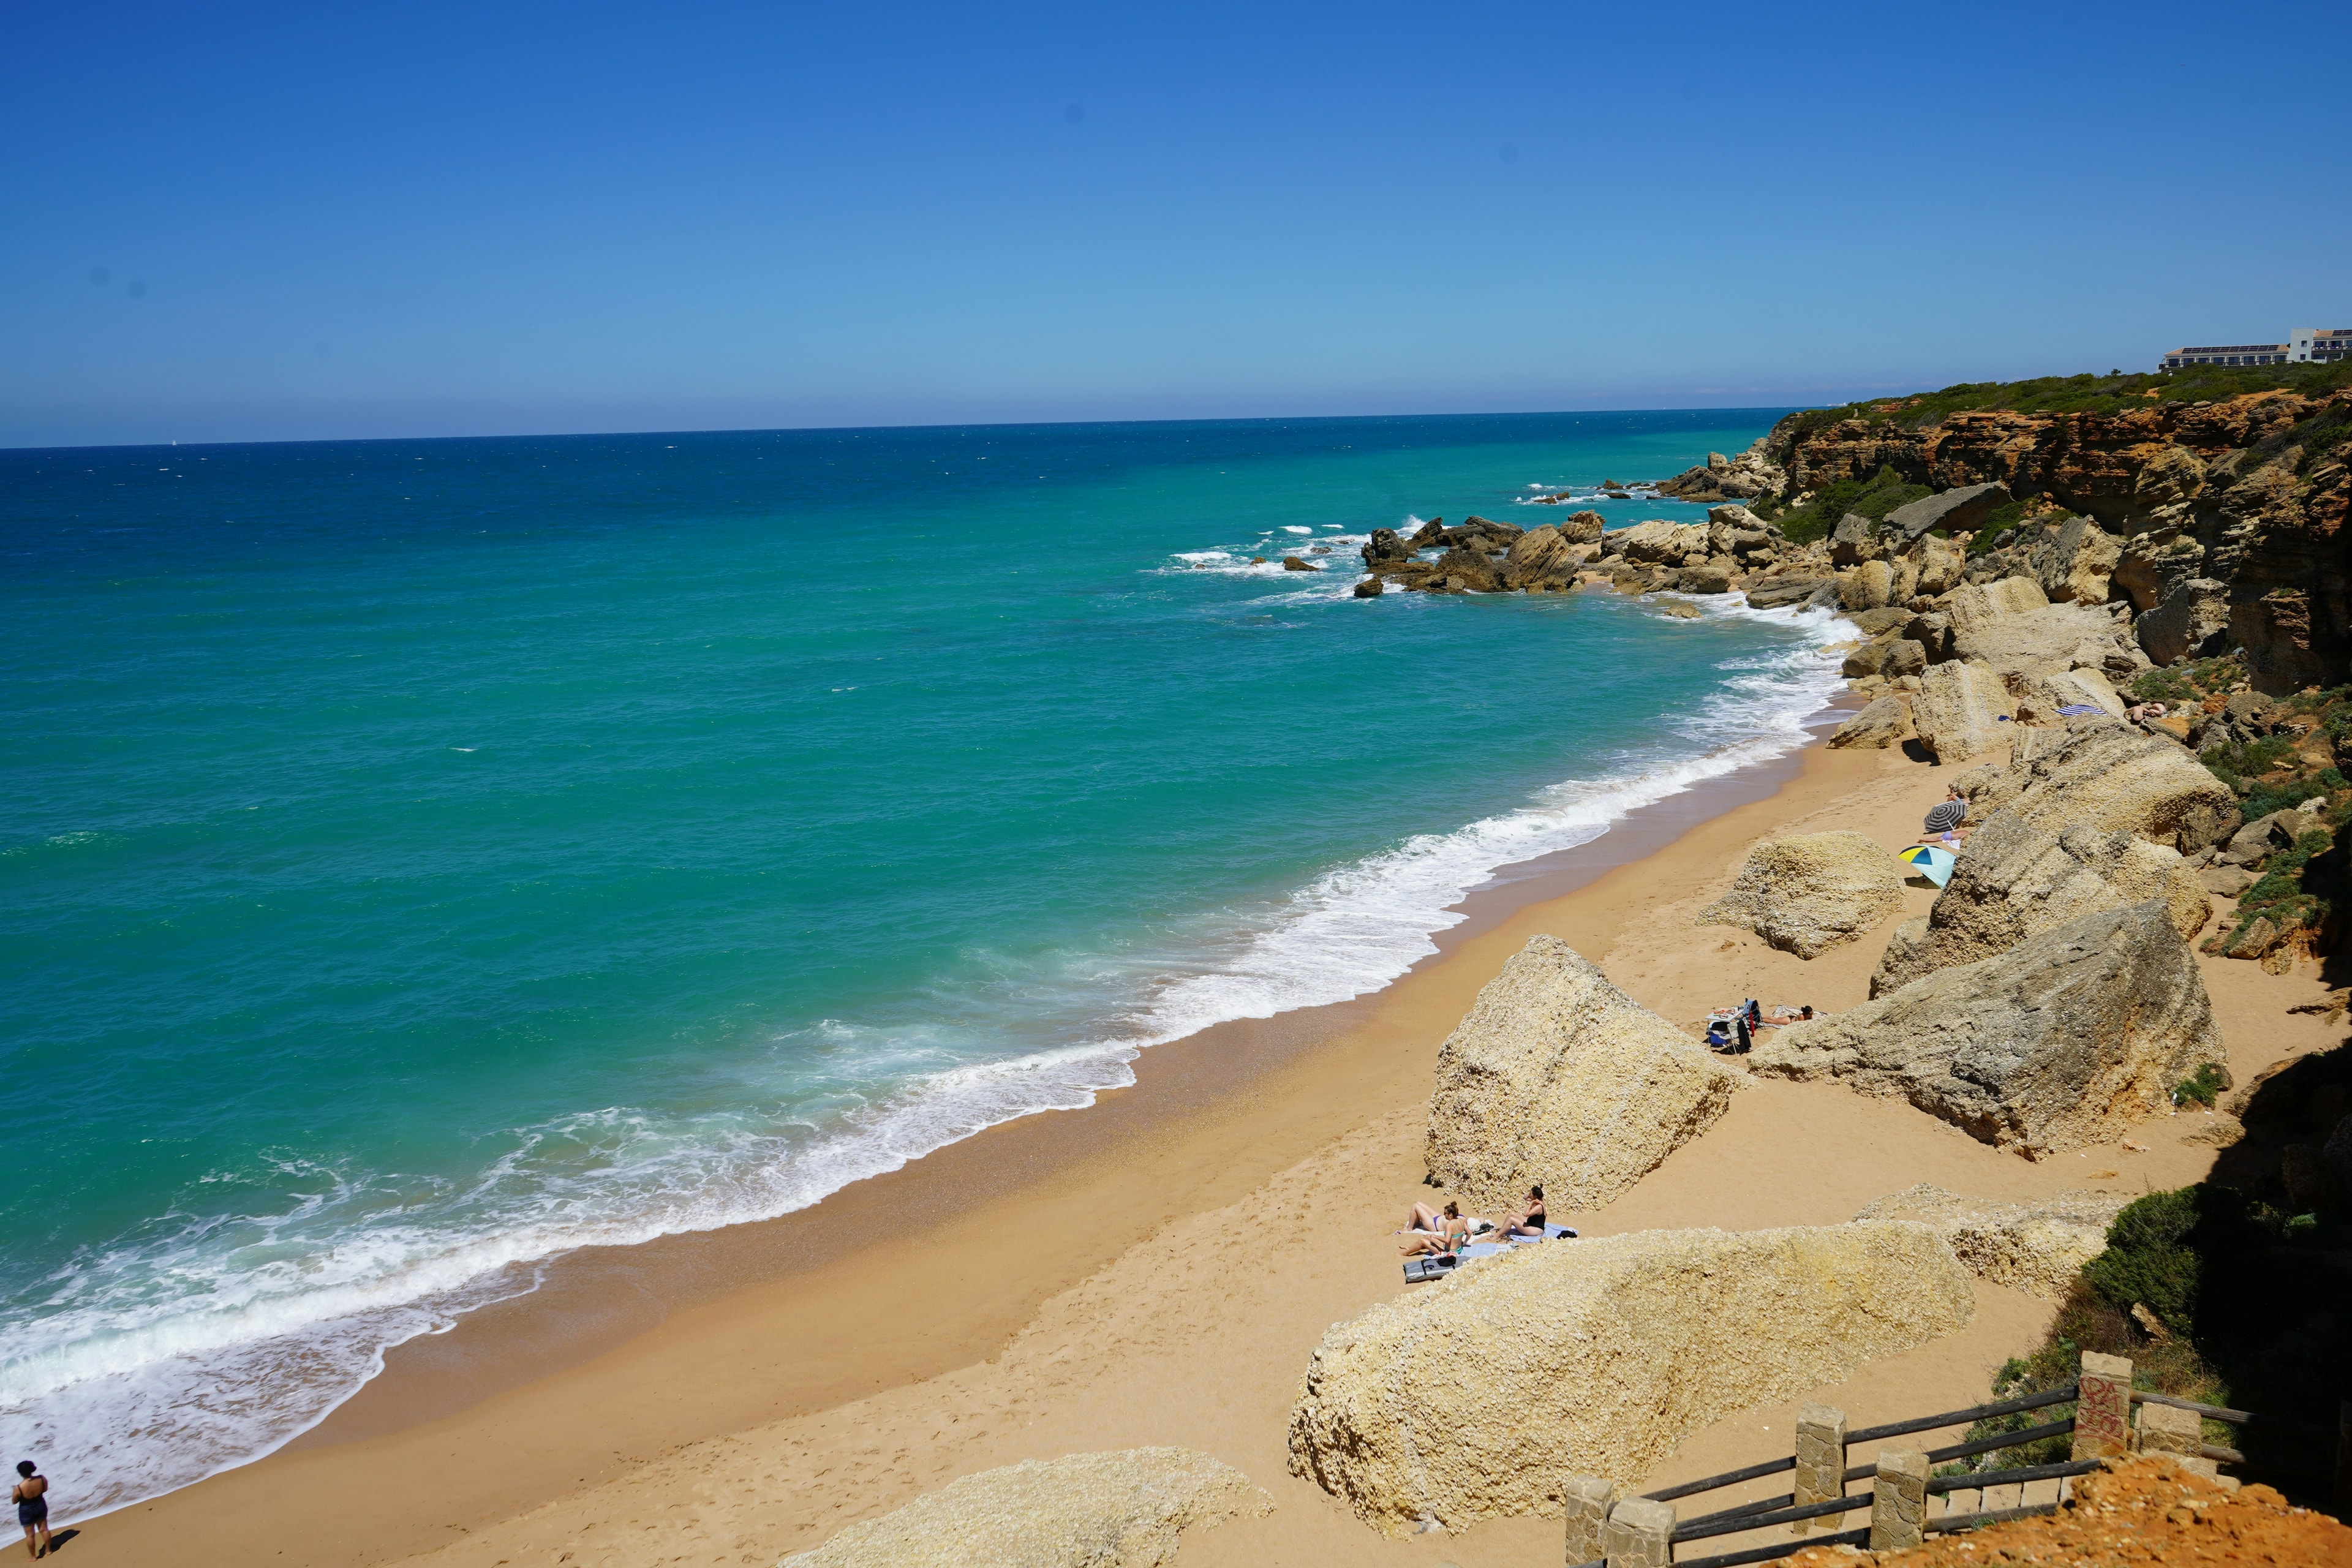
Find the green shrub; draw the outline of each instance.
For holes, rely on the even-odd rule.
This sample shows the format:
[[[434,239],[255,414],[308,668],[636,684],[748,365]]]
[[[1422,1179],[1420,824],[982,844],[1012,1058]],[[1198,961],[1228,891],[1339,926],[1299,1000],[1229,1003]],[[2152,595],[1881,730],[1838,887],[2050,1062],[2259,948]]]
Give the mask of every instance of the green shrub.
[[[2292,809],[2306,800],[2327,794],[2327,786],[2318,778],[2307,778],[2277,784],[2251,785],[2245,794],[2242,809],[2245,818],[2251,821],[2278,811]]]
[[[1935,493],[1929,486],[1905,481],[1891,467],[1883,467],[1868,480],[1842,479],[1822,489],[1806,506],[1789,511],[1776,519],[1790,539],[1801,543],[1826,537],[1843,517],[1851,511],[1879,521],[1903,504]]]
[[[2171,1100],[2176,1107],[2191,1102],[2210,1108],[2215,1104],[2221,1090],[2227,1087],[2224,1071],[2216,1064],[2210,1063],[2200,1066],[2197,1073],[2175,1087]]]
[[[2143,1305],[2175,1334],[2193,1338],[2204,1276],[2204,1259],[2191,1242],[2207,1218],[2201,1195],[2210,1190],[2200,1186],[2148,1194],[2126,1205],[2110,1226],[2107,1248],[2083,1268],[2083,1281],[2105,1306],[2126,1313],[2133,1305]]]

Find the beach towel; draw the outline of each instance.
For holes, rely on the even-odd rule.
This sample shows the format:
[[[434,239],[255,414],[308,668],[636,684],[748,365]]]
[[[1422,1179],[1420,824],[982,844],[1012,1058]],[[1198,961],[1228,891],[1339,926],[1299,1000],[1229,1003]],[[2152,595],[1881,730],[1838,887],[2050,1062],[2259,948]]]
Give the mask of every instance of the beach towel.
[[[2057,710],[2060,716],[2068,717],[2095,715],[2104,713],[2105,710],[2097,706],[2089,704],[2070,704],[2062,707]]]

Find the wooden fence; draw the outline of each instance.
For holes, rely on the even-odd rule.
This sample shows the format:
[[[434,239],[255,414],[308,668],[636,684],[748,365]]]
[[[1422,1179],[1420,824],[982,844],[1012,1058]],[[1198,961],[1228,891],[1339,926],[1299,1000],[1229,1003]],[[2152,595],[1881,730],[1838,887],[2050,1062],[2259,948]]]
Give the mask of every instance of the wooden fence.
[[[2086,1352],[2078,1383],[2026,1397],[1848,1431],[1840,1410],[1808,1405],[1800,1414],[1795,1454],[1622,1500],[1604,1478],[1574,1477],[1566,1489],[1570,1568],[1732,1568],[1775,1560],[1809,1547],[1850,1544],[1881,1552],[1919,1545],[1928,1535],[2056,1511],[2069,1479],[2095,1471],[2106,1458],[2135,1452],[2164,1452],[2207,1474],[2249,1462],[2242,1449],[2203,1442],[2201,1422],[2210,1419],[2290,1441],[2302,1454],[2265,1454],[2261,1468],[2273,1473],[2332,1479],[2338,1512],[2352,1513],[2352,1399],[2343,1403],[2336,1429],[2133,1389],[2128,1360]],[[1850,1447],[2068,1404],[2074,1414],[1990,1437],[1926,1449],[1885,1449],[1869,1464],[1846,1465]],[[1934,1466],[2071,1436],[2071,1457],[2064,1462],[1935,1476]],[[1681,1519],[1675,1501],[1785,1472],[1796,1472],[1790,1492]],[[1725,1553],[1678,1557],[1677,1549],[1700,1542],[1776,1528],[1791,1531],[1786,1542]],[[1810,1531],[1861,1509],[1871,1511],[1868,1526],[1818,1534]],[[2023,1487],[2057,1480],[2060,1500],[2024,1505]],[[1991,1489],[2018,1487],[2018,1506],[1987,1508]],[[2332,1464],[2312,1463],[2311,1449],[2333,1438]],[[1974,1492],[1975,1508],[1958,1507],[1954,1495]],[[1866,1479],[1870,1490],[1848,1494],[1847,1485]],[[1932,1498],[1945,1498],[1945,1512],[1933,1512]]]

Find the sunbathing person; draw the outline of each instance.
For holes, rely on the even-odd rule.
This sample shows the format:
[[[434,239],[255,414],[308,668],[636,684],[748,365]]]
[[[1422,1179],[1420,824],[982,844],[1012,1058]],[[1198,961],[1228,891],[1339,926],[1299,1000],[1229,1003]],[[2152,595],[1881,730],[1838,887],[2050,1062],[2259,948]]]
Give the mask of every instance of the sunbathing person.
[[[1472,1233],[1471,1224],[1461,1215],[1456,1204],[1449,1201],[1442,1215],[1434,1215],[1438,1226],[1433,1231],[1416,1229],[1410,1233],[1412,1237],[1400,1250],[1402,1256],[1412,1257],[1456,1251],[1468,1241]],[[1426,1206],[1415,1205],[1417,1213]]]
[[[1955,784],[1948,790],[1947,799],[1930,809],[1924,821],[1923,842],[1938,842],[1957,849],[1972,830],[1964,826],[1969,805]]]
[[[1503,1228],[1506,1235],[1541,1238],[1546,1236],[1547,1212],[1545,1207],[1542,1186],[1538,1184],[1531,1186],[1526,1203],[1512,1214]]]

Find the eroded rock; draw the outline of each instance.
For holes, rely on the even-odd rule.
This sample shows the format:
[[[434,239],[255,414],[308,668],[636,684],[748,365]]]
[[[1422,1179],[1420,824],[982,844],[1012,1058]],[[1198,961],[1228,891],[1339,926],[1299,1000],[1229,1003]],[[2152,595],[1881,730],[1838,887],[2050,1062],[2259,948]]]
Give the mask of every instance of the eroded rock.
[[[1542,1183],[1553,1205],[1563,1209],[1596,1207],[1620,1194],[1712,1123],[1727,1107],[1740,1078],[1676,1026],[1633,1002],[1562,940],[1538,934],[1506,963],[1440,1048],[1425,1147],[1426,1166],[1436,1182],[1473,1209],[1499,1210],[1522,1197],[1530,1184]]]
[[[1892,942],[1870,984],[1873,997],[1885,995],[1942,968],[1990,959],[2045,931],[2088,914],[2154,900],[2162,902],[2169,923],[2184,942],[2193,938],[2210,919],[2210,903],[2193,869],[2175,850],[2121,833],[2104,834],[2079,823],[2053,835],[2010,810],[1997,811],[1960,847],[1948,881],[1920,929]]]
[[[1989,1281],[2046,1298],[2063,1298],[2084,1265],[2105,1249],[2107,1229],[2130,1195],[2083,1189],[2029,1203],[2005,1203],[1963,1196],[1926,1183],[1873,1202],[1854,1216],[1856,1221],[1908,1221],[1929,1226],[1947,1238],[1962,1265]]]
[[[1858,833],[1837,831],[1769,838],[1751,849],[1730,891],[1700,912],[1696,924],[1732,926],[1755,931],[1771,946],[1810,960],[1829,948],[1869,931],[1902,905],[1903,874],[1901,864],[1874,840]]]
[[[1633,1487],[1689,1434],[1735,1412],[1786,1398],[1965,1325],[1974,1311],[1971,1279],[1943,1237],[1921,1224],[1873,1222],[1752,1232],[1658,1231],[1530,1247],[1467,1265],[1454,1277],[1333,1327],[1314,1354],[1291,1417],[1290,1469],[1317,1482],[1383,1534],[1401,1535],[1427,1517],[1454,1530],[1490,1517],[1554,1513],[1562,1478],[1585,1472]]]
[[[2008,739],[2011,699],[2000,679],[1987,668],[1974,664],[1948,661],[1929,666],[1921,677],[1921,688],[1912,702],[1912,721],[1920,740],[1939,764],[1956,763],[1994,749]]]
[[[1977,812],[1985,815],[2008,807],[2049,833],[2078,823],[2103,832],[2125,832],[2193,855],[2228,836],[2240,821],[2234,795],[2178,742],[2105,718],[2070,720],[2063,730],[2029,731],[2020,736],[2011,765],[1962,780],[1962,786]]]
[[[785,1557],[779,1568],[1165,1568],[1177,1561],[1179,1531],[1271,1512],[1272,1500],[1236,1468],[1201,1452],[1158,1447],[1025,1461],[962,1478],[878,1518],[851,1525],[817,1549]]]
[[[1828,742],[1832,749],[1883,749],[1899,744],[1912,733],[1908,708],[1896,697],[1890,695],[1877,698],[1840,725]]]
[[[1747,1058],[1752,1073],[1801,1079],[1838,1079],[1866,1093],[1900,1098],[1992,1145],[2036,1158],[2112,1139],[2168,1107],[2172,1088],[2206,1063],[2226,1064],[2201,977],[2162,903],[2154,900],[2069,921],[1988,960],[1943,969],[1846,1013],[1772,1032]]]

